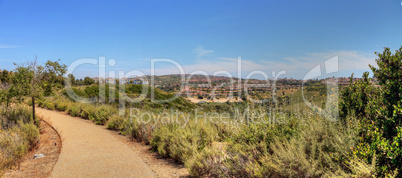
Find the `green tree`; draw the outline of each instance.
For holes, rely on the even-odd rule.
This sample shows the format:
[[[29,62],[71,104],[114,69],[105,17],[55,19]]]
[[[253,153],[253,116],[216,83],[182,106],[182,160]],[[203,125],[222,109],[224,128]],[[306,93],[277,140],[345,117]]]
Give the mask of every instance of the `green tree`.
[[[22,64],[16,65],[15,72],[12,76],[12,83],[7,93],[8,98],[7,103],[9,103],[10,99],[15,98],[18,102],[22,101],[26,97],[30,97],[32,101],[32,107],[33,117],[35,117],[35,100],[43,94],[41,93],[48,91],[52,91],[52,87],[54,87],[54,83],[60,82],[59,80],[64,74],[66,70],[66,66],[61,64],[57,61],[55,62],[48,60],[45,66],[37,65],[37,58],[32,62],[28,62],[26,66],[26,64]]]
[[[68,80],[70,80],[71,81],[71,85],[75,85],[76,84],[76,80],[73,74],[69,73],[71,74],[68,74]]]
[[[400,49],[395,51],[395,55],[391,53],[390,48],[385,48],[382,54],[380,53],[375,53],[380,57],[376,60],[378,68],[370,65],[370,67],[378,81],[381,86],[381,96],[379,101],[381,106],[379,110],[382,114],[380,115],[384,117],[378,118],[380,121],[379,126],[384,128],[385,133],[387,138],[395,136],[397,132],[395,126],[401,125],[402,119],[402,114],[397,110],[401,108],[402,82],[402,46]]]
[[[363,76],[363,80],[359,81],[345,89],[342,94],[341,108],[341,116],[345,116],[354,113],[360,120],[360,137],[358,137],[359,143],[354,151],[354,154],[365,159],[370,163],[376,162],[376,170],[377,176],[383,177],[392,175],[396,170],[400,172],[402,168],[402,107],[401,102],[402,84],[402,47],[393,54],[388,47],[381,53],[376,53],[378,57],[376,61],[379,68],[369,65],[375,76],[380,87],[374,87],[370,81],[367,71]],[[401,177],[402,173],[398,173],[397,177]]]
[[[59,63],[60,59],[56,61],[54,61],[48,60],[42,70],[43,74],[45,75],[40,76],[42,81],[41,83],[43,88],[44,88],[44,92],[45,96],[49,96],[52,92],[53,88],[57,88],[55,87],[61,88],[64,84],[64,80],[63,76],[66,72],[66,65],[62,64]]]
[[[91,85],[95,83],[94,79],[93,79],[89,77],[85,77],[83,83],[85,85]]]
[[[5,70],[3,70],[0,74],[0,79],[1,83],[10,83],[11,81],[11,73],[9,71]]]

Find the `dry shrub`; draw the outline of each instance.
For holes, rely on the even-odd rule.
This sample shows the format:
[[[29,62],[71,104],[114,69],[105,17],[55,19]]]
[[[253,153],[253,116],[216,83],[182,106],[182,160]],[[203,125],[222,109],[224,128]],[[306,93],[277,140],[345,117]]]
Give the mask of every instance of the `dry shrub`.
[[[19,161],[28,151],[30,149],[36,144],[39,137],[39,130],[37,126],[33,122],[30,110],[26,107],[17,105],[13,107],[7,108],[0,108],[1,125],[0,130],[0,172],[6,168],[7,168]]]

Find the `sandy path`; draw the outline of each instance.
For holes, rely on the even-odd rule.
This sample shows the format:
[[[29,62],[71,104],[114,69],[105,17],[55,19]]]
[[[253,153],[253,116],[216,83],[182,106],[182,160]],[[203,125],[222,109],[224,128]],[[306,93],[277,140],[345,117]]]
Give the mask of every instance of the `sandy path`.
[[[37,113],[44,116],[44,119],[48,121],[59,133],[62,139],[62,149],[58,160],[51,174],[51,177],[156,177],[156,176],[149,166],[132,150],[124,143],[117,139],[102,127],[95,125],[89,121],[73,117],[56,111],[52,111],[40,108],[37,108]]]

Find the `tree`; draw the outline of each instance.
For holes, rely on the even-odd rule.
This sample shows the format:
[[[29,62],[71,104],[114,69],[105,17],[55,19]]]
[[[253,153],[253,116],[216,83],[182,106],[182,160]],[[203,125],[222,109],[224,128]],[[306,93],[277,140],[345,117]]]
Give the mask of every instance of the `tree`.
[[[359,135],[358,139],[360,143],[356,145],[355,149],[353,150],[354,154],[367,160],[370,164],[376,162],[376,176],[383,177],[388,177],[396,171],[402,170],[402,100],[402,47],[393,54],[388,47],[381,53],[376,53],[378,57],[376,61],[379,68],[369,65],[379,83],[380,87],[374,87],[368,77],[368,72],[364,73],[362,81],[359,81],[343,90],[342,96],[342,100],[340,104],[341,117],[345,117],[350,114],[355,114],[359,120]],[[401,177],[402,173],[398,173],[397,177]]]
[[[93,79],[89,77],[85,77],[84,80],[84,85],[91,85],[95,83],[94,79]]]
[[[73,74],[69,73],[71,74],[68,74],[68,78],[71,82],[71,85],[75,85],[76,84],[76,80]]]
[[[35,99],[41,96],[42,91],[51,91],[55,83],[60,82],[59,80],[64,74],[66,70],[66,65],[62,65],[55,61],[55,62],[48,60],[45,66],[37,65],[37,58],[32,62],[28,62],[27,65],[21,64],[20,65],[14,64],[18,67],[16,67],[14,75],[12,75],[12,83],[8,92],[9,99],[15,97],[18,101],[22,101],[23,97],[29,96],[32,101],[32,106],[33,118],[35,121]]]
[[[11,81],[11,75],[7,70],[3,70],[0,74],[0,79],[1,83],[10,83]]]
[[[49,96],[52,92],[52,89],[56,87],[62,87],[64,84],[64,80],[63,76],[66,72],[66,65],[62,64],[59,63],[60,59],[56,61],[54,61],[48,60],[46,63],[44,68],[42,69],[44,74],[45,75],[41,76],[42,80],[41,84],[44,86],[42,86],[45,90],[44,92],[45,96]]]
[[[376,61],[378,66],[378,68],[370,65],[370,67],[382,88],[381,96],[381,102],[384,107],[387,108],[384,113],[387,118],[393,118],[391,123],[383,123],[391,127],[396,124],[400,126],[402,119],[402,115],[398,115],[398,112],[395,112],[397,108],[401,106],[402,92],[402,46],[400,49],[395,51],[395,54],[391,54],[390,48],[385,48],[382,54],[376,53],[379,57]],[[392,136],[395,135],[395,131],[394,133],[390,133]],[[393,129],[388,130],[392,131]]]

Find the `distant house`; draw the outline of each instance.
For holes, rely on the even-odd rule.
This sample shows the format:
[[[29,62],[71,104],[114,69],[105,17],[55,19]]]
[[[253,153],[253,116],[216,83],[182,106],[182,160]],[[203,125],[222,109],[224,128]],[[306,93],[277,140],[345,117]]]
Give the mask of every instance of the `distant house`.
[[[124,84],[128,83],[128,79],[125,77],[124,77],[120,79],[119,82],[120,84]]]
[[[135,77],[137,78],[131,78],[127,80],[127,83],[134,84],[143,84],[143,83],[140,77]]]
[[[106,83],[109,84],[116,84],[116,80],[114,78],[110,77],[108,78],[106,78]]]
[[[118,79],[119,84],[148,84],[147,82],[143,82],[140,77],[132,78],[128,78],[124,77],[120,79]],[[104,79],[101,77],[95,77],[93,78],[95,82],[111,84],[116,84],[117,82],[117,80],[116,79],[111,77]]]
[[[103,77],[98,78],[100,77],[95,77],[92,79],[96,82],[95,83],[99,82],[100,83],[104,83],[105,82]]]

